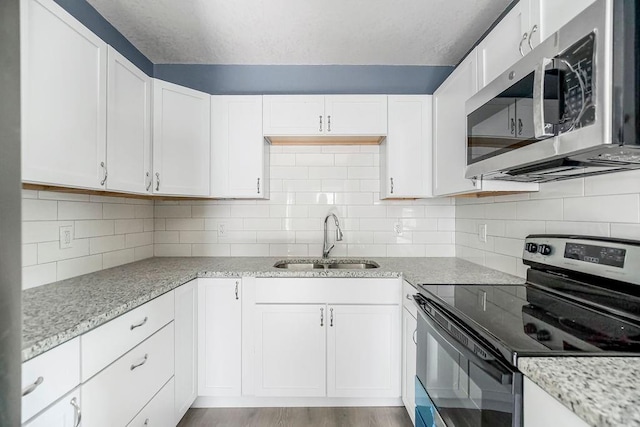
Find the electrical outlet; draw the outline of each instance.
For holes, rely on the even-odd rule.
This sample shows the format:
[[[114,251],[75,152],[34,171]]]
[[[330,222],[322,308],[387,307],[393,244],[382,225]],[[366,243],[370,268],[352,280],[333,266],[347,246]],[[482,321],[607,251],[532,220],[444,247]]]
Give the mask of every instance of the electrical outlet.
[[[483,242],[487,242],[487,224],[480,224],[478,230],[478,236],[480,241]]]
[[[403,229],[402,224],[400,220],[397,220],[394,224],[393,229],[397,236],[402,236],[403,234]]]
[[[222,237],[226,235],[226,224],[224,223],[219,223],[218,226],[218,237]]]
[[[70,226],[63,226],[59,227],[59,241],[60,249],[67,249],[73,247],[73,226],[69,225]]]

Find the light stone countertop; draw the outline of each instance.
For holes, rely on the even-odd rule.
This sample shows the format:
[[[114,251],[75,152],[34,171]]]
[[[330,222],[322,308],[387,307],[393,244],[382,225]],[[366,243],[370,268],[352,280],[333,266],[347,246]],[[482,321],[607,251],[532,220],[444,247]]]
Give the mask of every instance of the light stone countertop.
[[[381,268],[365,270],[337,270],[291,271],[274,268],[274,264],[284,258],[266,257],[217,257],[183,258],[172,257],[168,258],[153,258],[30,289],[23,291],[23,335],[22,358],[24,362],[97,327],[197,277],[397,277],[401,276],[412,284],[523,284],[523,279],[506,274],[456,258],[366,258],[378,263]]]
[[[534,357],[518,359],[518,367],[522,373],[593,427],[640,427],[640,357]]]

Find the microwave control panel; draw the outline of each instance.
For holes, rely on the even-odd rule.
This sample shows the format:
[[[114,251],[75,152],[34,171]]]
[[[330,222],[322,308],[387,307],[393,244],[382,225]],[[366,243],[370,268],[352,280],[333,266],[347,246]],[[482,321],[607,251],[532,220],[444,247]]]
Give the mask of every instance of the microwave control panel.
[[[562,90],[561,111],[558,129],[559,134],[590,125],[595,122],[595,100],[593,96],[595,77],[594,60],[596,35],[592,32],[555,58],[556,65],[560,71]]]

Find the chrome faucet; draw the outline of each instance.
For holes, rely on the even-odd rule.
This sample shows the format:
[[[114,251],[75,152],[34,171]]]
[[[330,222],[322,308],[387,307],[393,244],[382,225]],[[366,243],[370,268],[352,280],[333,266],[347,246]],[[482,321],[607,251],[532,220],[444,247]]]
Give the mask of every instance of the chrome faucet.
[[[328,239],[327,226],[328,218],[333,217],[335,222],[336,228],[336,236],[335,241],[342,241],[343,237],[343,233],[340,227],[339,221],[337,217],[334,213],[328,213],[324,220],[324,238],[323,251],[322,258],[324,259],[328,258],[331,251],[334,248],[335,244],[333,244],[329,247]]]

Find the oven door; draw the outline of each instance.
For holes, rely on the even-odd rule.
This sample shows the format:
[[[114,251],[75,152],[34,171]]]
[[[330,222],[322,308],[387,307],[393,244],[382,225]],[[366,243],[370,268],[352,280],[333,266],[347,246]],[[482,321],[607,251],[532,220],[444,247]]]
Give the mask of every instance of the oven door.
[[[416,396],[416,420],[420,419],[423,424],[429,427],[521,427],[522,389],[522,378],[515,368],[511,367],[491,356],[490,352],[480,341],[469,334],[445,312],[429,302],[425,311],[425,301],[419,301]]]

